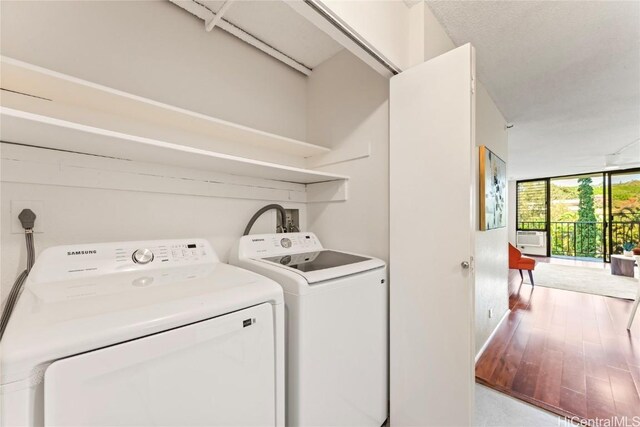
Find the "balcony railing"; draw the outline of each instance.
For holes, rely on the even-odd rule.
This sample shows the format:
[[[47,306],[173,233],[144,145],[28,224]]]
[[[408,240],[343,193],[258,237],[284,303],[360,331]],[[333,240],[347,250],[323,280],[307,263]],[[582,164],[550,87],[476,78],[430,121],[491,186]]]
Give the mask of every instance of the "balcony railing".
[[[564,256],[594,258],[603,258],[609,237],[604,222],[549,222],[549,236],[551,243],[551,254],[557,256]],[[640,221],[614,221],[608,224],[611,229],[611,254],[622,253],[624,242],[630,242],[640,246]],[[546,231],[546,223],[537,221],[527,221],[518,223],[518,230],[533,230]]]
[[[551,255],[578,257],[595,258],[604,258],[604,224],[601,222],[550,222]]]
[[[611,230],[612,252],[614,254],[621,254],[623,251],[623,245],[626,241],[640,246],[640,221],[615,221],[610,223]]]

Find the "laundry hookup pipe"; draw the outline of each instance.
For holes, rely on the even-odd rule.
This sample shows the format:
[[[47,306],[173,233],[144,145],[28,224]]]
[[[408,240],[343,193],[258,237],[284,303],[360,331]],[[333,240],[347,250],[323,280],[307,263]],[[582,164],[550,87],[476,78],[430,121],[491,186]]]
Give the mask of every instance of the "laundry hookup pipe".
[[[280,212],[280,216],[281,220],[280,225],[282,231],[286,233],[286,212],[283,206],[276,204],[270,204],[263,207],[256,212],[249,221],[244,231],[243,235],[247,235],[250,233],[251,229],[258,218],[264,213],[270,210],[274,209]]]

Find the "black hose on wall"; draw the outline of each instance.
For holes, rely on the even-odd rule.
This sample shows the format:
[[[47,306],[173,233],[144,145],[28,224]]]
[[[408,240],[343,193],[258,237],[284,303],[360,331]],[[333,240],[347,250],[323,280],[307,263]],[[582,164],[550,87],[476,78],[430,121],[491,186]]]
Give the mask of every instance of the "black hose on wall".
[[[280,212],[280,226],[282,231],[286,233],[286,212],[283,206],[276,204],[270,204],[263,207],[256,212],[249,221],[244,231],[243,235],[248,235],[257,219],[264,213],[270,210],[274,209]]]
[[[23,289],[26,280],[35,262],[35,252],[33,236],[33,229],[36,216],[30,209],[25,209],[20,213],[19,218],[25,230],[25,237],[27,253],[27,267],[19,276],[12,287],[4,306],[4,309],[0,318],[0,341],[1,341],[14,308]]]

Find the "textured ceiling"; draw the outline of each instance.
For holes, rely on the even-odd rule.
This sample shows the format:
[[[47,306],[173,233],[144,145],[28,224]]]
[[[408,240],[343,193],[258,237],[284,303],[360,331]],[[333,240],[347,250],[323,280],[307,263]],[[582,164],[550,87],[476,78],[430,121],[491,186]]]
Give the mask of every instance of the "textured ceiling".
[[[640,138],[640,2],[591,1],[430,1],[427,3],[457,46],[470,42],[476,47],[478,77],[483,82],[508,121],[514,125],[509,134],[509,178],[530,178],[599,170],[604,169],[606,155],[615,152]],[[640,164],[640,158],[630,159]]]

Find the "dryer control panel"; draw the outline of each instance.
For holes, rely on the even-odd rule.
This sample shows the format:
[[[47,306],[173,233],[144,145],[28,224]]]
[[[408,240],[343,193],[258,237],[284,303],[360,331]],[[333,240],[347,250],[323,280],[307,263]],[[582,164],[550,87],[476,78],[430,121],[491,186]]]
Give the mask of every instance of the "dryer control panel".
[[[271,234],[251,235],[243,236],[240,241],[239,246],[239,251],[241,257],[252,258],[262,258],[266,257],[319,251],[324,249],[315,234],[308,232],[300,232],[298,233],[283,233]]]
[[[140,271],[182,266],[189,266],[219,262],[218,258],[208,242],[203,239],[181,239],[179,240],[164,240],[85,244],[52,247],[45,250],[38,258],[35,266],[30,275],[32,279],[38,282],[64,280],[95,275],[101,275],[126,271]]]

